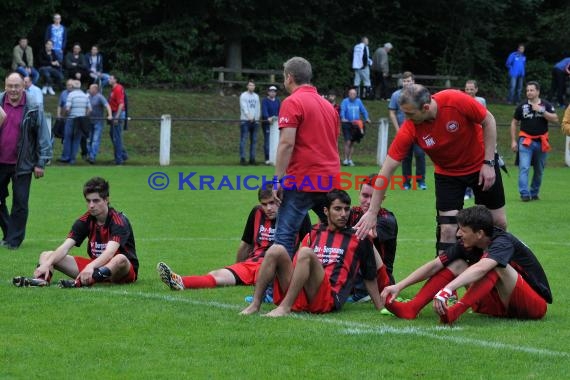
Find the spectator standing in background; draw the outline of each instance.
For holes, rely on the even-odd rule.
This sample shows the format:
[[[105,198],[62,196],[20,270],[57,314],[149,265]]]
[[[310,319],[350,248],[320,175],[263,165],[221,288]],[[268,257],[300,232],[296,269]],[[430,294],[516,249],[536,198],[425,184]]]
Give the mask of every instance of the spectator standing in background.
[[[372,64],[372,60],[370,56],[369,46],[369,42],[368,38],[364,36],[359,43],[354,46],[353,51],[352,68],[355,74],[353,84],[357,91],[357,95],[363,99],[367,98],[371,91],[370,71],[370,67]],[[364,89],[361,92],[360,87],[362,81],[364,85]]]
[[[119,83],[119,79],[113,75],[109,75],[109,83],[111,87],[111,93],[109,97],[109,103],[113,116],[110,124],[110,134],[114,149],[114,157],[116,165],[122,165],[128,158],[127,152],[124,148],[122,136],[122,132],[126,122],[126,93],[123,85]]]
[[[389,54],[393,47],[393,46],[390,42],[386,42],[383,47],[379,47],[375,52],[372,60],[373,64],[374,81],[375,87],[376,99],[388,99],[389,90],[388,85],[388,79],[390,75],[389,68]]]
[[[567,57],[555,64],[552,70],[551,101],[557,101],[559,107],[564,107],[564,97],[566,90],[566,80],[569,75],[570,77],[570,57]]]
[[[255,83],[251,79],[247,85],[247,90],[240,95],[240,143],[239,147],[240,161],[241,165],[247,165],[245,151],[248,134],[250,139],[249,160],[249,165],[256,165],[255,155],[257,139],[257,135],[261,113],[261,107],[259,97],[255,92]]]
[[[415,155],[416,165],[416,176],[420,190],[427,190],[427,186],[425,182],[425,173],[426,169],[425,158],[425,153],[421,147],[417,144],[413,144],[406,157],[402,162],[402,175],[404,178],[404,190],[410,190],[412,187],[411,179],[412,171],[412,161]],[[397,133],[405,120],[405,116],[399,105],[399,100],[401,95],[402,89],[397,89],[391,96],[388,107],[389,111],[389,118]],[[405,71],[402,75],[402,86],[404,87],[415,84],[413,72]]]
[[[88,148],[88,161],[90,164],[94,164],[98,153],[102,131],[104,123],[104,111],[107,110],[107,121],[112,122],[113,115],[109,103],[100,92],[98,84],[91,84],[88,92],[92,111],[90,115],[91,127]]]
[[[277,86],[270,86],[268,89],[268,95],[262,101],[262,126],[264,138],[264,152],[265,164],[268,165],[272,162],[269,161],[269,147],[270,127],[273,122],[277,121],[279,112],[280,104],[280,100],[276,96],[277,90]]]
[[[348,93],[348,97],[341,102],[340,109],[341,109],[340,114],[342,126],[342,131],[345,142],[344,147],[344,158],[343,165],[348,166],[355,166],[352,157],[355,142],[359,142],[364,135],[364,127],[361,115],[361,113],[365,123],[370,123],[368,112],[361,101],[357,96],[357,89],[351,88]]]
[[[522,90],[525,74],[526,56],[524,55],[525,47],[522,43],[518,45],[517,50],[511,53],[506,60],[506,67],[508,68],[510,81],[507,101],[511,104],[516,104],[520,101]]]
[[[53,43],[53,49],[59,62],[63,62],[64,56],[64,52],[66,47],[67,39],[67,28],[61,24],[61,15],[57,13],[53,15],[53,24],[48,25],[45,32],[44,37],[44,42],[50,39]]]
[[[520,196],[523,202],[527,202],[533,200],[539,200],[539,194],[542,178],[547,156],[547,152],[551,149],[548,139],[548,122],[558,123],[558,117],[553,106],[548,102],[540,98],[540,87],[538,82],[531,81],[527,83],[526,90],[527,101],[517,106],[511,124],[511,147],[514,152],[518,152],[519,162],[519,179],[518,184]],[[531,185],[529,190],[528,177],[531,164],[534,170]],[[517,137],[516,130],[520,125],[520,130]]]

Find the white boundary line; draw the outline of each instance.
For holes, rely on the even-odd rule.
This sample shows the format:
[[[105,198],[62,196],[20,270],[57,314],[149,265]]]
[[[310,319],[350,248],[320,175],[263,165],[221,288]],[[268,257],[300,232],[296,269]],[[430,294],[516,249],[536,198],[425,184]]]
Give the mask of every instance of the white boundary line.
[[[561,351],[556,351],[526,346],[519,346],[497,342],[462,337],[450,335],[450,333],[459,332],[465,329],[461,327],[456,327],[436,326],[431,328],[409,327],[399,328],[383,324],[377,326],[349,321],[324,317],[322,316],[302,313],[292,315],[293,317],[309,321],[313,321],[321,323],[326,323],[342,327],[341,333],[352,335],[360,335],[369,334],[384,335],[388,334],[401,335],[410,335],[450,342],[460,345],[469,346],[475,346],[494,349],[521,352],[540,356],[559,357],[570,357],[570,353]],[[199,301],[187,298],[153,293],[134,292],[130,292],[126,290],[111,290],[101,287],[96,287],[89,289],[92,291],[97,291],[112,295],[136,297],[173,302],[183,303],[202,306],[208,306],[223,309],[227,309],[239,311],[243,307],[233,304],[229,304],[213,301]],[[432,332],[439,332],[446,333],[446,335],[439,335]]]

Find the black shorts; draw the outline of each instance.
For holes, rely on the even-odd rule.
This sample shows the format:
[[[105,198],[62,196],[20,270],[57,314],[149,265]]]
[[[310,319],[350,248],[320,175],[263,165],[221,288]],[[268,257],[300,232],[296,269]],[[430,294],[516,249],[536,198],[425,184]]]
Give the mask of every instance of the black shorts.
[[[343,122],[342,125],[342,130],[344,141],[351,141],[352,139],[352,123],[350,122]]]
[[[478,185],[479,177],[479,172],[474,173],[462,176],[450,176],[438,174],[434,174],[435,179],[436,207],[438,211],[446,211],[459,210],[463,208],[465,191],[467,187],[472,187],[475,198],[475,204],[483,205],[492,210],[499,209],[505,205],[505,197],[499,165],[494,165],[496,177],[495,182],[491,188],[486,191],[482,191],[482,186]]]

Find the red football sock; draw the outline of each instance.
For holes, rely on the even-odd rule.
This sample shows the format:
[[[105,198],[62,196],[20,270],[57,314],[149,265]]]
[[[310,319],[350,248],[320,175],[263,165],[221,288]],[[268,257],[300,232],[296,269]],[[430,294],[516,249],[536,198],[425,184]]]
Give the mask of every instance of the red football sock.
[[[212,275],[208,274],[207,275],[197,276],[182,276],[183,283],[185,288],[212,288],[216,287],[216,280]]]
[[[454,305],[447,309],[446,315],[440,317],[442,322],[450,324],[456,321],[462,313],[463,314],[470,307],[478,301],[484,296],[490,293],[490,292],[494,287],[499,277],[495,270],[491,270],[486,275],[476,282],[470,285],[463,297]]]
[[[406,319],[414,319],[423,307],[427,305],[439,291],[455,278],[455,276],[449,269],[444,268],[429,279],[420,290],[416,296],[411,301],[404,303],[394,301],[390,304],[388,303],[384,306],[397,316]]]
[[[377,280],[379,292],[381,293],[384,288],[385,287],[390,285],[390,278],[387,272],[386,267],[387,266],[383,265],[377,270]]]

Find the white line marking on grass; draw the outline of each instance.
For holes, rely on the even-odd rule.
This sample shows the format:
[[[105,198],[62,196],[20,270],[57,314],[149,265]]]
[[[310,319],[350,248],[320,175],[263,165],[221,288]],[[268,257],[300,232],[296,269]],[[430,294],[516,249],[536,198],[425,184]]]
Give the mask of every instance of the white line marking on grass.
[[[501,350],[508,350],[541,355],[566,357],[570,356],[570,354],[566,352],[555,351],[544,349],[502,343],[462,337],[446,335],[437,335],[412,327],[399,329],[388,326],[381,326],[378,328],[370,328],[366,329],[356,328],[350,328],[343,331],[347,334],[352,335],[375,334],[380,335],[389,334],[412,335],[424,337],[451,342],[461,345],[469,345],[489,348]],[[453,332],[457,327],[450,328],[446,327],[442,328]]]
[[[343,327],[341,333],[352,335],[377,334],[378,335],[393,334],[398,335],[411,335],[446,341],[465,346],[474,346],[490,348],[498,350],[504,350],[515,351],[543,356],[570,357],[570,353],[566,352],[550,350],[526,346],[519,346],[497,342],[468,338],[458,336],[448,335],[465,330],[464,328],[456,326],[452,328],[446,326],[422,327],[413,327],[411,326],[399,328],[383,324],[379,326],[371,326],[367,324],[330,318],[306,313],[292,314],[293,317],[309,321],[315,321],[321,323],[326,323]],[[89,290],[102,292],[114,295],[135,297],[204,306],[209,306],[222,309],[237,310],[243,309],[243,306],[212,301],[201,301],[164,294],[136,292],[131,292],[127,290],[111,290],[107,287],[94,287]],[[447,333],[447,335],[439,335],[434,333]]]

